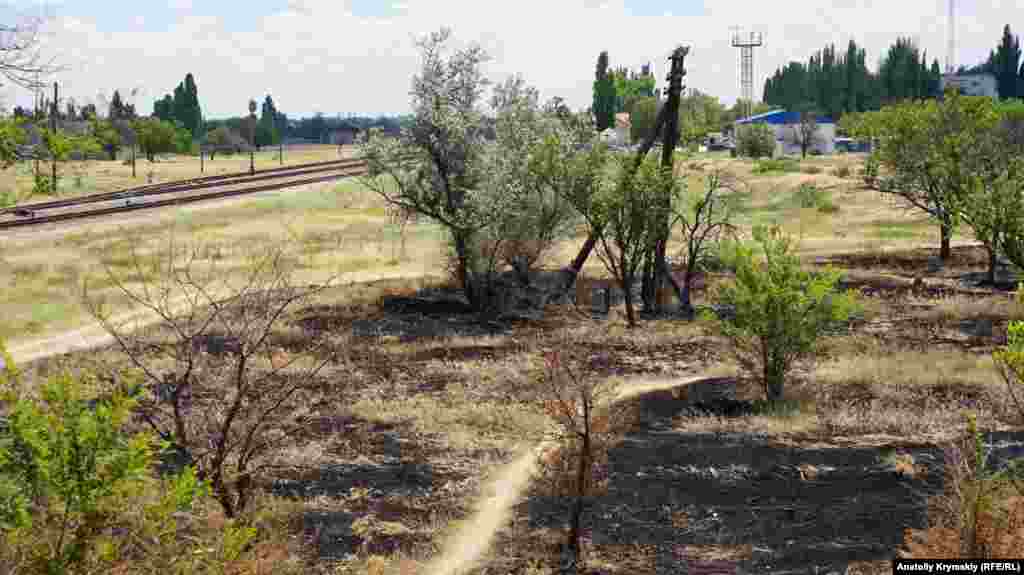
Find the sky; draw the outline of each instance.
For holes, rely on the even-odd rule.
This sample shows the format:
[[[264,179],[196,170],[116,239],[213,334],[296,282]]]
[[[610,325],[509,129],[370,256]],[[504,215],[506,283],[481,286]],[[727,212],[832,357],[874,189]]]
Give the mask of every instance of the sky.
[[[61,84],[61,96],[71,96],[80,104],[100,101],[117,89],[124,95],[136,89],[135,106],[142,113],[151,113],[153,101],[170,92],[190,71],[194,75],[205,117],[216,118],[247,114],[247,101],[271,94],[278,109],[295,118],[315,113],[368,115],[409,113],[409,87],[420,62],[414,40],[447,25],[453,30],[453,47],[477,42],[491,55],[484,72],[494,82],[519,73],[545,97],[562,96],[573,109],[589,107],[597,56],[607,49],[611,65],[636,69],[650,61],[662,87],[670,51],[678,44],[690,45],[685,84],[732,104],[740,92],[739,51],[730,45],[732,30],[761,32],[765,44],[754,51],[754,96],[759,100],[765,77],[791,60],[803,61],[830,42],[843,49],[851,38],[865,48],[872,66],[898,35],[909,36],[944,66],[947,34],[947,0],[707,0],[403,0],[222,0],[198,2],[187,0],[126,2],[106,0],[13,0],[0,13],[8,20],[14,13],[46,17],[41,49],[66,69],[53,78]],[[1005,23],[1016,31],[1024,29],[1024,13],[1014,0],[958,0],[956,63],[971,65],[983,60],[998,41]],[[1,86],[0,104],[31,106],[32,94],[9,86]]]

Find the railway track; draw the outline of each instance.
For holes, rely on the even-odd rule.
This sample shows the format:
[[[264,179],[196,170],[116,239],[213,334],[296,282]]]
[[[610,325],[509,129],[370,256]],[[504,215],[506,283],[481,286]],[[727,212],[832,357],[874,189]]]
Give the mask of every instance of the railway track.
[[[366,171],[365,161],[360,159],[343,159],[262,170],[251,175],[247,172],[215,175],[181,181],[160,183],[66,199],[32,203],[0,210],[0,229],[23,227],[174,205],[179,205],[211,199],[217,199],[330,181],[362,174]],[[172,193],[174,197],[158,198]]]

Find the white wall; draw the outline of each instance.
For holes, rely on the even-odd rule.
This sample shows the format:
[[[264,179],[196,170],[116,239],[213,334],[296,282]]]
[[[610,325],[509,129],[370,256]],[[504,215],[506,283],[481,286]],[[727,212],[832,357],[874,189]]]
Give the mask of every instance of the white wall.
[[[795,135],[799,128],[796,124],[779,125],[774,125],[777,141],[782,139],[781,146],[777,146],[776,151],[786,155],[801,155],[801,148]],[[831,154],[835,152],[836,127],[834,123],[818,124],[815,134],[815,139],[811,148],[823,154]]]

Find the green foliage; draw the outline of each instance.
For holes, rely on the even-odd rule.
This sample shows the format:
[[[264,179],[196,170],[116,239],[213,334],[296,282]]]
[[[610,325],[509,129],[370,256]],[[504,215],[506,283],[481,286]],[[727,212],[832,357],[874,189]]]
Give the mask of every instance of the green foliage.
[[[736,129],[736,140],[737,152],[741,155],[753,158],[770,157],[774,154],[776,143],[774,131],[768,125],[761,123],[740,125]]]
[[[129,417],[134,400],[122,390],[115,390],[106,398],[89,397],[86,390],[96,382],[85,376],[77,379],[68,374],[53,376],[41,386],[38,397],[32,397],[15,370],[11,358],[0,344],[0,350],[8,367],[0,382],[0,399],[7,410],[7,423],[0,433],[0,487],[5,503],[0,509],[0,529],[8,545],[23,547],[29,563],[48,573],[63,573],[86,561],[99,533],[116,521],[118,503],[130,492],[145,482],[147,469],[158,445],[150,434],[125,435],[121,432]]]
[[[154,103],[154,117],[159,120],[173,125],[178,121],[194,138],[198,138],[202,131],[203,121],[201,107],[198,98],[198,91],[192,74],[188,73],[184,79],[174,90],[173,97],[170,93]]]
[[[591,210],[602,232],[599,241],[597,254],[608,271],[618,282],[625,295],[627,318],[631,328],[636,325],[631,292],[637,272],[658,234],[658,223],[670,215],[664,210],[671,209],[671,199],[680,196],[684,182],[674,178],[672,172],[661,167],[653,156],[648,156],[634,172],[632,168],[634,160],[630,157],[617,157],[617,173],[613,185],[605,186],[597,195]]]
[[[813,183],[809,182],[805,182],[800,185],[794,194],[794,199],[799,207],[808,209],[812,208],[824,213],[834,213],[839,211],[839,208],[832,202],[830,194]]]
[[[279,130],[275,124],[278,114],[272,98],[268,93],[261,106],[261,115],[257,125],[256,144],[259,146],[266,146],[278,144],[280,138]]]
[[[34,174],[33,179],[34,181],[31,195],[50,195],[55,193],[54,186],[52,185],[50,176],[41,171]]]
[[[728,311],[721,320],[709,314],[704,315],[731,344],[730,348],[743,368],[763,382],[767,400],[772,401],[782,399],[785,380],[797,360],[813,355],[820,337],[830,329],[846,321],[858,308],[853,292],[839,292],[837,288],[841,272],[830,268],[820,272],[803,271],[798,256],[791,251],[791,239],[783,235],[778,227],[766,228],[759,226],[754,229],[754,238],[765,253],[765,262],[756,262],[752,248],[736,244],[728,258],[730,265],[736,269],[736,279],[716,289],[713,297],[717,304]]]
[[[1024,385],[1024,321],[1010,321],[1007,330],[1007,344],[993,353],[993,358],[1008,388],[1009,393],[1017,410],[1022,422],[1024,422],[1024,398],[1020,398],[1020,391]],[[1024,283],[1018,286],[1016,298],[1018,303],[1024,304]]]
[[[174,124],[154,118],[143,118],[134,121],[132,125],[140,149],[150,162],[154,161],[156,154],[175,151],[178,135],[178,131]]]
[[[691,89],[681,98],[679,116],[680,141],[686,145],[698,143],[710,132],[717,132],[721,130],[726,115],[724,106],[719,102],[718,98],[702,93],[695,89]]]
[[[620,68],[610,74],[612,80],[615,96],[614,113],[629,112],[635,102],[643,98],[651,98],[655,96],[655,88],[656,82],[654,77],[648,74],[642,74],[630,73],[626,68]]]
[[[180,125],[178,125],[175,130],[173,146],[175,152],[179,154],[188,155],[192,153],[193,149],[192,133],[186,128]]]
[[[910,99],[933,98],[938,95],[941,76],[938,61],[933,59],[929,69],[926,55],[910,39],[898,38],[881,60],[878,73],[868,70],[866,51],[851,39],[845,51],[837,51],[835,45],[830,45],[812,55],[806,63],[792,62],[776,70],[764,85],[763,100],[769,104],[795,110],[806,101],[832,118],[841,119],[847,114],[879,109],[883,103]]]
[[[614,126],[615,100],[615,89],[614,82],[608,72],[609,60],[607,51],[603,51],[599,55],[593,88],[593,97],[592,112],[595,119],[597,130],[602,131]]]
[[[14,163],[17,159],[17,147],[25,143],[26,139],[26,135],[22,126],[23,120],[16,118],[4,118],[0,120],[0,166],[5,169]]]
[[[93,136],[101,148],[109,153],[111,160],[116,160],[117,154],[122,144],[122,138],[120,133],[109,120],[105,120],[94,117],[90,122]]]
[[[872,187],[897,196],[910,206],[924,211],[940,225],[943,237],[943,253],[947,254],[949,237],[962,216],[961,206],[976,176],[978,164],[969,161],[987,134],[991,134],[1000,119],[990,98],[962,96],[951,90],[942,101],[903,102],[860,117],[848,126],[854,136],[872,138],[876,145],[865,167],[865,182]],[[880,167],[885,167],[885,173],[881,174]]]
[[[1019,38],[1013,34],[1008,23],[1004,28],[1000,43],[994,52],[989,56],[989,64],[996,77],[999,97],[1005,99],[1024,97],[1018,73],[1021,65],[1021,48]]]
[[[631,141],[636,142],[641,141],[649,136],[654,130],[658,108],[658,100],[653,97],[642,97],[635,100],[630,111],[630,137]]]
[[[757,161],[751,171],[756,174],[766,174],[771,172],[794,173],[800,172],[800,166],[799,161],[789,158],[780,158],[776,159],[762,159]]]

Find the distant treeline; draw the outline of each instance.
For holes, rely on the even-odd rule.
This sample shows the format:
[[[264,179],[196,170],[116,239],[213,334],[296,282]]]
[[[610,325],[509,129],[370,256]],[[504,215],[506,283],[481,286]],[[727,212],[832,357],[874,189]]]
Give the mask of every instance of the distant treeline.
[[[843,113],[876,110],[889,103],[909,99],[933,98],[939,94],[941,71],[938,60],[933,58],[929,66],[927,56],[911,38],[898,38],[880,60],[877,72],[869,71],[866,64],[866,52],[851,39],[845,52],[838,52],[833,44],[811,55],[807,63],[793,61],[778,70],[764,82],[763,102],[788,109],[812,108],[838,119]],[[1000,98],[1024,97],[1024,68],[1021,64],[1020,42],[1007,24],[998,45],[990,54],[986,62],[969,68],[961,67],[959,72],[990,72],[997,77]]]
[[[379,128],[388,133],[396,133],[400,130],[403,119],[399,116],[391,117],[387,116],[369,117],[358,116],[340,117],[328,117],[319,113],[313,116],[296,120],[289,119],[287,115],[281,112],[277,112],[280,135],[285,139],[301,139],[320,142],[327,142],[332,131],[349,127],[358,129],[362,133],[371,128]],[[247,119],[242,117],[234,117],[224,119],[206,120],[207,131],[211,131],[221,126],[242,134],[246,134]],[[272,142],[276,143],[275,136]]]
[[[851,39],[845,53],[837,53],[835,46],[830,45],[812,55],[807,63],[793,62],[778,70],[764,83],[763,102],[790,110],[812,108],[836,118],[847,112],[858,112],[878,109],[884,104],[896,100],[934,97],[939,91],[941,71],[937,60],[933,60],[931,66],[927,65],[927,55],[920,50],[911,39],[899,38],[882,59],[878,72],[869,71],[866,64],[866,52]]]

